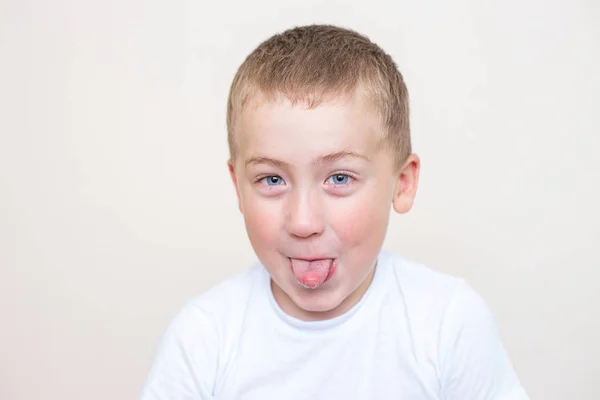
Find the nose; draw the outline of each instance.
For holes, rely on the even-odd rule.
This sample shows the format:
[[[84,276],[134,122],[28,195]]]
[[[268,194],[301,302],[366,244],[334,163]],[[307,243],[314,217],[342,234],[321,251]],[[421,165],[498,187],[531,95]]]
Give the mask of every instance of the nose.
[[[299,191],[289,196],[287,204],[286,227],[289,234],[299,238],[307,238],[312,236],[321,234],[324,229],[323,208],[316,193],[308,191]]]

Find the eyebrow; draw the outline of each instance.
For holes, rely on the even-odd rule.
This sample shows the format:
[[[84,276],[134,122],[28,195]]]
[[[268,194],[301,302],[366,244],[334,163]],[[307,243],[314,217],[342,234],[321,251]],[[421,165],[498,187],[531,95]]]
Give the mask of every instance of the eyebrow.
[[[348,151],[341,151],[337,152],[318,157],[317,159],[313,161],[313,164],[317,164],[332,163],[341,159],[346,158],[357,158],[369,161],[371,160],[368,157],[362,154],[356,152]],[[268,157],[260,156],[256,156],[248,158],[245,163],[246,167],[253,164],[270,164],[282,168],[288,166],[286,162]]]

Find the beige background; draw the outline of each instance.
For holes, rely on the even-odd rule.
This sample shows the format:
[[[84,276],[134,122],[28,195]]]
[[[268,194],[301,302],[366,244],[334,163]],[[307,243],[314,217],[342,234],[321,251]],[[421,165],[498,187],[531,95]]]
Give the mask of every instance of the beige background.
[[[258,42],[275,32],[297,24],[320,22],[342,24],[366,33],[394,56],[405,76],[412,96],[414,144],[423,161],[422,182],[414,212],[393,218],[386,247],[446,272],[465,277],[486,299],[494,311],[507,346],[523,383],[534,399],[600,400],[600,258],[598,254],[600,238],[600,73],[600,8],[597,1],[374,1],[224,1],[34,1],[0,0],[0,400],[58,399],[133,399],[139,394],[159,338],[173,313],[188,299],[254,261],[226,170],[225,100],[236,67]]]

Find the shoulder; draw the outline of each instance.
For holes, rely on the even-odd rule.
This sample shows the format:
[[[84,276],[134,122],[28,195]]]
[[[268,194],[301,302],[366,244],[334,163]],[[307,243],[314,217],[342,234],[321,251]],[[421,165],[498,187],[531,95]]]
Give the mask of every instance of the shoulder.
[[[182,320],[182,322],[194,322],[194,317],[201,315],[208,321],[216,325],[226,324],[228,319],[236,318],[243,313],[248,300],[256,286],[260,284],[265,272],[260,265],[257,263],[246,268],[242,271],[226,279],[197,296],[190,299],[184,305],[176,318]]]
[[[141,396],[145,400],[168,399],[201,398],[212,398],[216,379],[219,375],[220,360],[223,349],[227,350],[227,345],[236,334],[236,322],[244,312],[245,301],[260,278],[262,272],[258,266],[253,266],[213,287],[201,295],[189,300],[172,319],[158,346],[153,363]]]
[[[488,320],[492,318],[490,309],[480,294],[462,278],[444,273],[419,263],[389,252],[383,253],[391,267],[391,271],[394,277],[393,282],[400,290],[404,301],[409,308],[414,308],[421,312],[426,311],[431,316],[436,316],[440,324],[451,324],[456,321],[468,322]]]
[[[226,345],[240,328],[248,302],[255,286],[260,283],[260,279],[264,273],[259,265],[255,264],[209,288],[204,292],[186,301],[177,311],[171,319],[162,340],[175,340],[181,343],[182,348],[191,348],[196,347],[204,343],[215,350],[222,351],[220,345]]]
[[[527,395],[521,386],[502,342],[501,336],[491,309],[481,295],[474,290],[464,279],[449,275],[393,254],[386,253],[385,258],[395,279],[390,279],[396,288],[404,308],[404,313],[416,347],[423,349],[427,358],[433,361],[442,391],[447,399],[463,399],[467,398],[488,399],[528,399]]]
[[[406,308],[421,313],[425,311],[431,317],[432,313],[441,319],[447,308],[457,294],[463,291],[472,292],[469,286],[464,279],[441,272],[433,268],[403,257],[395,253],[384,251],[381,257],[385,268],[392,278],[387,281],[399,291]]]
[[[189,393],[194,393],[197,398],[211,398],[216,379],[220,374],[220,369],[225,367],[218,361],[228,355],[241,332],[241,325],[249,299],[255,287],[264,276],[264,272],[259,265],[254,265],[214,286],[202,294],[191,299],[182,306],[172,319],[161,339],[144,390],[143,399],[172,398],[188,398]]]
[[[493,324],[492,312],[480,294],[462,278],[444,273],[396,254],[385,252],[381,254],[388,265],[389,271],[393,277],[390,281],[399,293],[408,317],[422,329],[431,329],[441,333],[450,327],[457,329],[460,324]]]
[[[381,256],[383,261],[390,265],[395,275],[400,281],[408,283],[413,286],[417,286],[421,289],[426,288],[431,290],[438,289],[451,290],[464,282],[462,279],[439,271],[431,267],[404,257],[396,253],[388,251],[382,251]]]

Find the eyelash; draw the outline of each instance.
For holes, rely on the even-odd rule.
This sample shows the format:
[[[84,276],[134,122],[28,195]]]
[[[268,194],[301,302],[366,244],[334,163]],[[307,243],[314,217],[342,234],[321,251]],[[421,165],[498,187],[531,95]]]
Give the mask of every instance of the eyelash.
[[[325,181],[326,183],[329,179],[333,178],[337,176],[343,176],[348,177],[348,183],[342,184],[331,184],[331,186],[346,186],[352,184],[356,179],[352,174],[345,172],[340,172],[329,175]]]
[[[350,182],[346,184],[338,184],[340,185],[331,184],[331,186],[343,186],[348,185],[357,180],[357,179],[354,174],[344,171],[340,171],[329,175],[326,177],[325,182],[331,178],[332,177],[334,177],[338,175],[343,175],[348,177]],[[285,184],[285,180],[279,175],[273,174],[269,174],[271,175],[263,175],[255,179],[255,184],[258,184],[270,177],[277,177],[283,181]],[[265,184],[265,186],[270,187],[275,187],[279,185],[274,186],[270,186]]]

